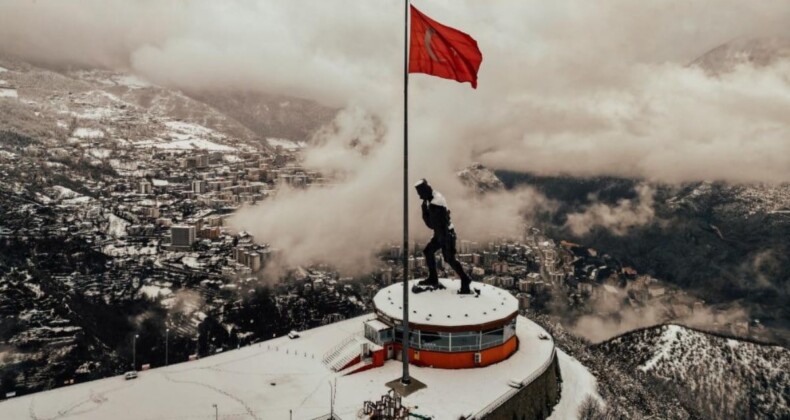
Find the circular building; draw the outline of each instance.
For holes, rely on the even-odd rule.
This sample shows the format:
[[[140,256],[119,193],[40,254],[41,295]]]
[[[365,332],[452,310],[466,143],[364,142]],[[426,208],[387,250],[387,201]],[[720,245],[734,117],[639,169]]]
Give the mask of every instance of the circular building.
[[[458,295],[460,280],[440,279],[446,289],[423,292],[416,294],[410,290],[418,281],[409,281],[409,360],[414,365],[453,369],[480,367],[499,362],[511,356],[518,349],[518,338],[515,333],[518,313],[518,300],[506,291],[490,285],[474,282],[471,287],[479,291],[478,295]],[[373,301],[377,319],[368,321],[365,326],[365,337],[386,349],[387,358],[399,357],[401,352],[403,307],[403,283],[397,283],[380,290]]]

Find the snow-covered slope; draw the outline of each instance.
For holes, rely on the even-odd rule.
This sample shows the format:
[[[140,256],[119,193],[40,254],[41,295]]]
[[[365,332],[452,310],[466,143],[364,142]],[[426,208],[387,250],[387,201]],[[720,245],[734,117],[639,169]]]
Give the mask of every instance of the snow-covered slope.
[[[790,350],[777,346],[764,345],[710,334],[676,325],[664,325],[631,332],[596,346],[610,356],[626,362],[636,371],[646,374],[657,382],[675,388],[680,393],[692,396],[703,413],[731,418],[788,418],[790,414]]]
[[[790,59],[790,39],[777,37],[778,38],[749,38],[737,39],[719,46],[707,52],[692,62],[692,66],[698,66],[710,74],[715,75],[726,73],[733,70],[740,65],[759,67],[767,66],[779,61]]]
[[[498,178],[494,172],[483,165],[479,163],[473,163],[468,167],[458,172],[457,175],[465,185],[476,190],[478,192],[483,193],[489,191],[495,191],[504,189],[504,183]]]
[[[588,398],[592,398],[599,403],[602,401],[597,389],[597,380],[587,368],[578,361],[559,349],[557,353],[562,379],[561,398],[549,417],[550,420],[563,420],[576,418],[583,403]]]

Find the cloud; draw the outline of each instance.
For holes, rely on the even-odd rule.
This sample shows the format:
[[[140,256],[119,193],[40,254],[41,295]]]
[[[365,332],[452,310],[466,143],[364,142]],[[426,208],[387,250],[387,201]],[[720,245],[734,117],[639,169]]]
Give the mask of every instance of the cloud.
[[[622,199],[613,207],[600,202],[596,202],[587,207],[584,212],[568,214],[566,225],[574,235],[581,236],[585,235],[598,226],[609,230],[616,235],[625,235],[630,228],[647,224],[653,220],[655,212],[653,207],[655,190],[646,184],[642,184],[636,187],[638,199],[634,200],[628,199]]]
[[[595,343],[603,341],[632,330],[671,322],[705,330],[716,331],[734,322],[749,320],[748,312],[741,306],[734,304],[726,309],[715,310],[707,306],[697,307],[691,312],[691,302],[689,296],[684,300],[679,300],[675,303],[669,303],[656,300],[651,300],[637,306],[632,306],[628,303],[626,290],[620,288],[608,287],[604,291],[593,295],[588,303],[591,309],[592,314],[581,316],[574,320],[570,329],[573,334],[583,337]],[[673,306],[682,307],[686,310],[678,313]]]
[[[688,63],[717,45],[739,37],[790,36],[790,4],[782,2],[704,1],[582,1],[415,1],[415,5],[435,19],[468,32],[477,39],[484,55],[478,89],[423,75],[410,76],[410,184],[424,176],[448,197],[461,238],[511,231],[522,213],[534,211],[547,201],[530,189],[472,200],[453,174],[475,160],[493,168],[575,176],[618,175],[668,183],[704,179],[740,182],[790,182],[790,104],[789,63],[779,61],[766,67],[736,66],[733,71],[714,77]],[[403,1],[370,2],[345,0],[302,1],[118,0],[6,0],[0,3],[0,52],[55,66],[100,66],[130,71],[153,82],[183,89],[220,90],[252,90],[310,98],[343,110],[332,129],[319,134],[321,145],[306,155],[305,166],[340,176],[331,187],[306,191],[284,191],[259,207],[242,210],[234,221],[263,240],[296,253],[307,261],[344,253],[344,265],[365,267],[376,242],[399,238],[401,205]],[[640,215],[638,207],[613,208],[609,216]],[[412,232],[426,236],[412,204]],[[606,210],[599,208],[594,220],[606,224]],[[610,226],[627,228],[629,222]]]

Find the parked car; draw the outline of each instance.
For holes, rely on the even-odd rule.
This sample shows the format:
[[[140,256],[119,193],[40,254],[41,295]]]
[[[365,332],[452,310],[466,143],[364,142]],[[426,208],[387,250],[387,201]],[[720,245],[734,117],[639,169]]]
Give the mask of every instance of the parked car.
[[[136,371],[129,371],[125,373],[124,376],[126,380],[134,379],[138,377],[138,375]]]
[[[296,330],[292,330],[288,333],[288,337],[291,339],[295,339],[300,337],[300,336]]]

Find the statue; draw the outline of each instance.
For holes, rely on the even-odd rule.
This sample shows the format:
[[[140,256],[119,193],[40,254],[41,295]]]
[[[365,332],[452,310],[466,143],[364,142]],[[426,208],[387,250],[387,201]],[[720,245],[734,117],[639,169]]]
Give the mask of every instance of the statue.
[[[433,190],[426,180],[423,179],[414,185],[422,202],[422,217],[425,223],[434,233],[433,237],[423,251],[429,271],[428,277],[418,283],[418,287],[413,290],[418,293],[427,290],[443,289],[444,287],[439,281],[436,269],[435,253],[441,249],[445,262],[457,273],[461,280],[461,287],[457,294],[468,295],[473,293],[470,288],[471,278],[465,273],[461,264],[456,258],[456,234],[450,218],[450,211],[444,198],[439,192]]]

